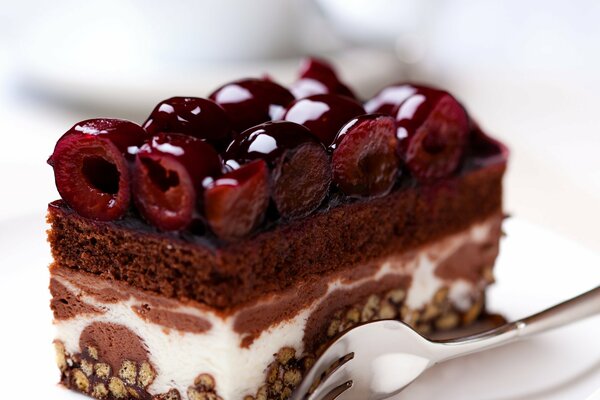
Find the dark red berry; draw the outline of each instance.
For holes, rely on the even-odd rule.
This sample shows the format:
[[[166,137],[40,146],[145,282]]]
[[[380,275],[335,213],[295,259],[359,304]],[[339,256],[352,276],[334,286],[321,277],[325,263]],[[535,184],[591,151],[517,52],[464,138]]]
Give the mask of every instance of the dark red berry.
[[[224,108],[230,119],[234,130],[238,133],[243,131],[251,127],[267,121],[280,119],[284,108],[294,100],[293,95],[285,88],[269,80],[253,79],[244,79],[238,81],[232,82],[225,85],[218,89],[210,95],[210,99],[214,101]]]
[[[318,137],[325,146],[329,146],[333,141],[340,128],[350,120],[360,115],[365,114],[365,111],[361,104],[354,100],[344,96],[329,94],[320,94],[297,100],[288,107],[283,117],[284,120],[294,122],[306,126],[314,135]]]
[[[398,83],[384,88],[364,104],[365,110],[369,113],[378,113],[395,116],[393,114],[397,107],[404,102],[407,98],[416,93],[421,86],[407,83]]]
[[[181,133],[205,140],[217,148],[223,148],[230,142],[232,130],[227,114],[223,108],[211,100],[202,98],[190,97],[173,97],[163,101],[157,105],[143,125],[144,129],[153,136],[159,133]]]
[[[298,99],[310,96],[316,94],[336,94],[346,96],[354,99],[356,96],[348,86],[341,82],[337,74],[331,65],[325,61],[315,58],[306,58],[302,63],[298,80],[292,84],[290,89],[294,96]]]
[[[244,237],[260,224],[264,217],[269,201],[269,170],[264,160],[255,160],[222,176],[209,184],[204,193],[204,203],[206,219],[213,232],[219,237],[225,240],[231,240]]]
[[[136,156],[133,179],[133,192],[135,203],[139,211],[146,220],[161,230],[168,231],[185,229],[191,222],[194,215],[197,200],[203,189],[203,181],[208,177],[212,178],[221,175],[221,164],[219,156],[211,146],[203,141],[187,135],[172,133],[156,135],[147,143],[142,146]]]
[[[271,194],[277,209],[281,215],[287,218],[293,218],[307,215],[319,206],[327,194],[331,180],[331,167],[325,147],[303,126],[288,121],[280,121],[261,124],[246,131],[239,135],[228,148],[226,157],[243,163],[251,160],[264,159],[272,170],[271,181]]]
[[[397,152],[398,142],[396,136],[396,126],[393,117],[378,114],[370,114],[360,116],[347,123],[339,132],[332,146],[333,152],[332,158],[333,180],[346,195],[355,197],[372,196],[383,196],[391,190],[397,178],[399,163]]]
[[[56,185],[61,196],[79,215],[98,220],[113,220],[122,217],[129,207],[131,195],[130,186],[131,182],[127,159],[132,157],[148,135],[140,126],[128,121],[113,119],[93,119],[80,122],[75,125],[60,138],[48,163],[53,167]]]
[[[413,175],[422,180],[436,179],[446,177],[456,170],[464,153],[469,130],[469,120],[466,112],[459,102],[445,91],[429,88],[420,87],[417,92],[404,101],[396,110],[396,121],[398,125],[397,137],[400,141],[399,152],[404,161]]]

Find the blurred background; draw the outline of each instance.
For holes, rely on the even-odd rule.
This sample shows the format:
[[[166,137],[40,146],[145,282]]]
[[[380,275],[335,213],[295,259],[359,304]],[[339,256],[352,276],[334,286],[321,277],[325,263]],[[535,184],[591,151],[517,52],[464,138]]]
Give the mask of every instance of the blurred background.
[[[182,0],[170,2],[154,0],[105,0],[101,2],[20,0],[2,4],[0,17],[0,219],[43,213],[47,202],[57,197],[51,169],[45,162],[59,136],[79,120],[107,116],[143,122],[156,102],[175,95],[204,96],[228,80],[267,73],[284,84],[293,81],[302,55],[312,54],[327,57],[365,100],[386,84],[407,79],[434,83],[454,93],[488,132],[509,144],[512,152],[506,184],[506,210],[512,215],[552,229],[600,252],[600,39],[600,2],[596,0],[526,0],[445,0]]]

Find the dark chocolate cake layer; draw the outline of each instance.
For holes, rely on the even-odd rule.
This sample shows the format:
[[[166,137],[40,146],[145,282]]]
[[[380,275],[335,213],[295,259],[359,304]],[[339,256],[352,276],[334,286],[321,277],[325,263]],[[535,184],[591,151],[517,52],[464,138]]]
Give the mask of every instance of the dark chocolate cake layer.
[[[280,223],[270,229],[233,243],[225,243],[192,236],[159,233],[133,217],[117,222],[97,222],[78,216],[62,201],[52,202],[49,207],[48,221],[52,225],[49,238],[55,262],[61,266],[98,275],[105,279],[123,281],[135,287],[182,300],[190,299],[224,311],[246,304],[263,295],[288,288],[300,281],[317,280],[322,274],[334,271],[352,271],[354,266],[363,265],[390,254],[409,250],[463,229],[501,210],[502,198],[502,178],[505,168],[505,160],[475,169],[465,170],[457,176],[427,185],[399,188],[385,197],[339,205],[298,220]]]

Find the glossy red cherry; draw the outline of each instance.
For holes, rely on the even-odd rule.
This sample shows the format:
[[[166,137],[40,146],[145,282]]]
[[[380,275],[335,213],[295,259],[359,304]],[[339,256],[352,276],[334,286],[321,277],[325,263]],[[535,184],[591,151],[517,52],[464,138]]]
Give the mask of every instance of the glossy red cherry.
[[[325,146],[331,145],[340,128],[350,120],[360,115],[365,114],[365,111],[361,104],[354,100],[344,96],[329,94],[320,94],[297,100],[288,107],[283,117],[284,120],[301,124],[308,128],[314,135],[318,137]]]
[[[218,89],[210,95],[210,99],[214,101],[224,108],[230,119],[234,130],[238,133],[243,131],[251,127],[267,121],[280,119],[284,108],[294,100],[293,95],[285,88],[269,80],[259,79],[244,79],[226,84]]]
[[[408,83],[399,83],[385,87],[374,96],[366,102],[364,106],[366,111],[369,113],[379,113],[394,116],[394,112],[396,111],[398,106],[404,102],[408,98],[417,92],[417,90],[423,86],[421,86]]]
[[[332,158],[333,180],[346,195],[355,197],[376,196],[383,196],[391,190],[397,178],[399,163],[397,152],[398,142],[396,136],[396,126],[393,117],[378,114],[370,114],[357,117],[346,124],[339,132],[332,146],[333,152]]]
[[[323,60],[315,58],[306,58],[302,63],[298,80],[292,84],[290,90],[294,95],[298,99],[317,94],[336,94],[346,96],[354,99],[356,96],[348,86],[341,82],[337,74],[332,65]]]
[[[133,178],[133,192],[135,203],[139,211],[146,220],[161,230],[170,231],[185,229],[192,221],[199,193],[201,194],[203,180],[208,177],[217,177],[221,171],[221,163],[218,154],[208,143],[187,135],[172,133],[156,135],[147,143],[142,146],[136,156]]]
[[[132,158],[138,147],[149,136],[140,126],[128,121],[113,119],[93,119],[77,123],[60,138],[48,163],[53,167],[56,185],[61,196],[77,213],[85,217],[104,221],[117,219],[123,216],[129,207],[131,195],[130,186],[131,182],[127,159]]]
[[[227,114],[223,108],[211,100],[197,97],[172,97],[161,102],[157,105],[143,125],[144,129],[153,136],[159,133],[181,133],[205,140],[214,146],[222,149],[230,142],[232,130]]]
[[[243,163],[251,160],[262,159],[267,162],[272,171],[271,178],[271,194],[277,209],[282,216],[288,218],[294,218],[307,215],[319,206],[327,195],[331,179],[331,167],[325,147],[303,126],[288,121],[280,121],[261,124],[242,133],[232,142],[226,153],[227,158]]]
[[[207,187],[204,193],[204,204],[206,218],[211,229],[220,238],[226,240],[232,240],[244,237],[260,224],[264,217],[269,201],[269,170],[264,160],[255,160],[232,171],[211,182]]]
[[[400,141],[399,152],[404,161],[413,175],[420,179],[425,180],[441,178],[448,176],[456,170],[464,153],[469,130],[469,120],[466,111],[458,101],[447,92],[435,89],[420,87],[417,92],[408,98],[396,109],[396,120],[398,127],[397,135]]]

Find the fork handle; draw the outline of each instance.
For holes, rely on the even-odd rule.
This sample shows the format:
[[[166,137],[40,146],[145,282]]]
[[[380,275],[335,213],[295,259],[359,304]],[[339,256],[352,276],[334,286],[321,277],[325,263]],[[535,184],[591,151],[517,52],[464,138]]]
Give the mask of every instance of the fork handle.
[[[477,352],[502,345],[513,341],[517,339],[548,331],[594,315],[600,314],[600,285],[596,288],[538,313],[517,321],[506,324],[498,328],[475,335],[450,341],[436,342],[442,346],[441,356],[438,362],[464,355]]]

